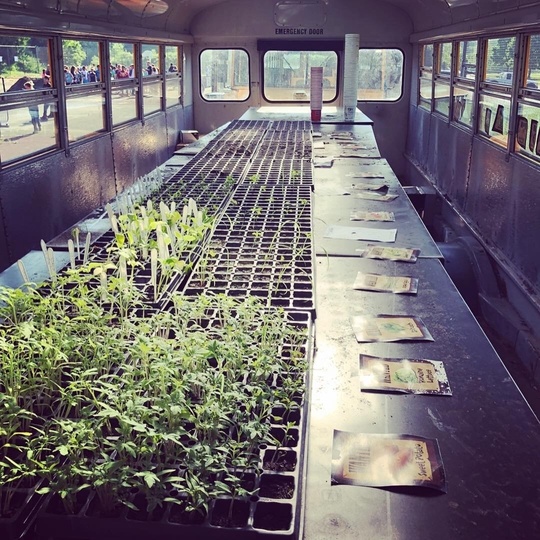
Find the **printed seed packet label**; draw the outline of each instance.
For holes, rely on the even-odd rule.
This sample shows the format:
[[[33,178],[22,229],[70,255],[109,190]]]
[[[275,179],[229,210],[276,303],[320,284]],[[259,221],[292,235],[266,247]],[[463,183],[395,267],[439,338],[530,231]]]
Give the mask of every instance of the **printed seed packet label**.
[[[320,138],[322,137],[322,133],[320,132],[314,131],[316,132],[312,132],[312,137],[315,138]]]
[[[374,192],[364,191],[366,192],[361,192],[356,194],[356,198],[361,199],[368,200],[372,200],[386,202],[391,201],[397,198],[399,196],[396,194],[382,194]]]
[[[331,479],[333,485],[340,484],[375,487],[408,486],[431,488],[447,493],[446,477],[437,439],[429,439],[418,436],[403,434],[378,434],[356,433],[334,430]]]
[[[352,288],[356,289],[380,292],[389,292],[397,294],[416,294],[418,290],[418,278],[402,276],[390,276],[371,273],[366,273],[358,272]]]
[[[380,314],[376,316],[355,316],[351,318],[351,324],[357,340],[359,343],[372,342],[416,341],[433,341],[432,337],[424,323],[419,317],[403,315],[394,315]]]
[[[361,388],[363,390],[393,391],[416,394],[428,394],[448,396],[452,395],[443,362],[433,360],[415,359],[380,358],[361,354],[359,359]]]
[[[391,222],[395,221],[395,216],[393,212],[377,212],[355,211],[351,211],[350,221],[372,221]]]
[[[316,150],[324,149],[325,147],[325,143],[322,141],[318,141],[313,143],[313,149]]]
[[[370,246],[364,250],[360,250],[362,257],[367,258],[416,263],[419,255],[420,255],[420,249],[398,248]]]

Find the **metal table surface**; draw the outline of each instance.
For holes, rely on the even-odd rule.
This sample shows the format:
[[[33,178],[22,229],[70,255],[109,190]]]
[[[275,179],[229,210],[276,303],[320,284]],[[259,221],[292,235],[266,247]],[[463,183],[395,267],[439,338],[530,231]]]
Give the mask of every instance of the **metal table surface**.
[[[324,124],[313,127],[314,134],[313,141],[314,147],[313,156],[333,156],[336,158],[343,154],[356,155],[360,158],[381,158],[373,130],[371,125]],[[333,137],[350,131],[355,141],[339,140]],[[316,143],[324,143],[324,149],[318,148]],[[365,147],[360,149],[353,149],[357,146]],[[316,132],[320,134],[320,137],[316,136]],[[339,158],[342,159],[355,159],[353,158]]]
[[[359,250],[374,242],[327,238],[323,237],[329,225],[386,229],[397,229],[396,241],[392,243],[379,243],[384,246],[415,248],[420,249],[420,257],[443,259],[442,255],[388,163],[383,159],[363,159],[346,158],[334,161],[331,168],[314,168],[314,240],[316,254],[359,257]],[[382,182],[389,186],[388,194],[398,194],[397,198],[391,201],[378,201],[359,199],[354,195],[359,191],[352,188],[352,184],[368,184]],[[394,212],[395,222],[350,221],[351,210],[356,210],[372,212],[379,211]],[[385,178],[355,178],[349,175],[359,173],[381,174]]]
[[[309,420],[304,540],[353,539],[447,540],[499,538],[521,540],[540,537],[540,479],[536,463],[540,447],[540,425],[439,261],[435,259],[420,259],[414,264],[353,258],[317,257],[316,274],[317,305],[316,348],[312,373],[310,421]],[[438,439],[448,482],[448,494],[426,490],[373,488],[330,484],[333,429],[367,433],[402,433]],[[385,357],[443,360],[453,393],[452,397],[361,392],[359,388],[359,353]],[[351,315],[361,314],[407,314],[421,317],[434,338],[434,342],[357,343],[349,319]],[[414,296],[352,290],[357,271],[419,277],[419,293]]]
[[[277,120],[300,121],[311,121],[311,112],[309,104],[292,106],[282,105],[255,107],[250,107],[240,118],[240,120]],[[327,106],[323,106],[320,122],[312,122],[316,126],[323,124],[344,124],[348,125],[361,124],[373,125],[373,121],[366,115],[357,109],[355,113],[355,117],[353,121],[345,121],[343,107]]]

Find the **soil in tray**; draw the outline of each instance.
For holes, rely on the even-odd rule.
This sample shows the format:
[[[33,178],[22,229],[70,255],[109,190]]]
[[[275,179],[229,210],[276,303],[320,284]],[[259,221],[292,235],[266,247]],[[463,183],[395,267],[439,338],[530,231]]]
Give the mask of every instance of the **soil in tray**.
[[[232,501],[232,499],[217,499],[214,505],[210,521],[211,525],[231,528],[246,527],[248,522],[250,511],[250,505],[248,501],[238,500]]]
[[[265,502],[259,502],[256,506],[253,524],[254,528],[270,530],[289,530],[292,522],[292,506],[289,504]]]
[[[263,474],[261,478],[259,492],[260,497],[276,499],[292,499],[294,494],[294,478],[290,476],[267,474]]]
[[[295,470],[297,462],[297,457],[296,452],[287,450],[278,449],[280,450],[267,450],[264,452],[263,463],[263,469],[266,470],[278,472],[286,471],[290,472]]]
[[[200,525],[204,523],[206,519],[206,513],[203,508],[199,511],[196,510],[192,511],[186,511],[184,505],[177,505],[172,505],[169,517],[169,521],[173,523],[179,523],[185,525]]]

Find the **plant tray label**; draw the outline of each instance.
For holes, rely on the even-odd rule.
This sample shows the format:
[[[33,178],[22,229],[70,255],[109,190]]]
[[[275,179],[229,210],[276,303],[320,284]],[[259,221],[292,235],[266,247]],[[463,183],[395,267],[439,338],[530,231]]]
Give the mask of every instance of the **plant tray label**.
[[[358,199],[371,200],[386,202],[394,200],[399,196],[396,194],[383,194],[367,191],[361,191],[354,196]]]
[[[365,227],[352,227],[332,225],[327,228],[324,235],[325,238],[343,239],[350,240],[376,241],[381,242],[395,242],[397,233],[397,229],[380,229]]]
[[[452,395],[443,362],[431,360],[419,359],[382,358],[361,354],[359,358],[361,390],[391,391],[416,394],[427,394],[448,396]]]
[[[403,315],[390,315],[383,314],[375,316],[356,316],[352,317],[351,322],[356,338],[358,342],[388,342],[410,340],[432,341],[434,340],[421,319],[418,317]]]
[[[366,258],[388,260],[414,263],[416,262],[420,253],[420,249],[398,248],[370,246],[364,250],[360,250],[362,257]]]
[[[395,216],[393,212],[377,212],[355,211],[351,211],[351,221],[372,221],[391,222],[395,221]]]
[[[358,272],[356,279],[353,285],[354,289],[364,290],[380,292],[389,292],[397,294],[416,294],[418,290],[418,278],[414,278],[405,276],[391,276],[376,274]]]
[[[332,484],[343,484],[374,487],[407,486],[429,487],[446,493],[446,477],[437,440],[403,434],[376,434],[356,433],[334,430],[331,476]]]

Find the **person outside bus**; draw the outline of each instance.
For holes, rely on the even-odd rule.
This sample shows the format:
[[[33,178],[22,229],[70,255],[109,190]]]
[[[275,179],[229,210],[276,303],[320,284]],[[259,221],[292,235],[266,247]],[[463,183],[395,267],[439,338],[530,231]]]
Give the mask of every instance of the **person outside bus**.
[[[28,108],[34,130],[33,132],[34,134],[41,130],[41,125],[39,115],[39,109],[37,104],[30,104]],[[34,90],[34,83],[30,80],[24,83],[24,87],[25,91],[29,91]]]

